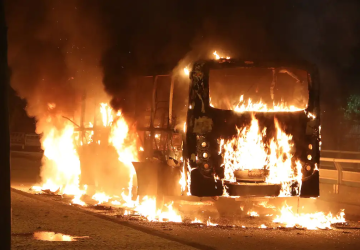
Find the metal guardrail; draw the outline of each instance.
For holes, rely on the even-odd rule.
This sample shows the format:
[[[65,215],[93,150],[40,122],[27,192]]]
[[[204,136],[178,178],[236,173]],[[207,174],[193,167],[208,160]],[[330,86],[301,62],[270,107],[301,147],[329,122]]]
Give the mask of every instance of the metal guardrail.
[[[360,152],[350,151],[346,151],[330,150],[321,150],[322,153],[332,153],[345,154],[360,155]]]
[[[15,147],[17,146],[22,148],[23,150],[25,146],[25,133],[22,133],[14,132],[10,134],[10,146],[15,146]]]
[[[347,182],[356,183],[360,183],[360,159],[354,159],[331,157],[321,157],[320,160],[321,163],[320,168],[320,179],[336,181],[337,185],[341,185]],[[19,148],[20,147],[22,151],[26,147],[39,148],[41,150],[40,136],[36,134],[15,133],[11,133],[11,139],[10,137],[11,146]],[[327,150],[322,150],[320,153],[329,155],[329,153],[334,156],[346,155],[354,157],[360,157],[360,152],[347,151]]]
[[[355,183],[360,183],[360,169],[358,164],[360,164],[360,159],[345,159],[325,157],[321,157],[320,160],[321,163],[320,168],[320,179],[331,180],[336,181],[338,185],[342,185],[348,182]],[[324,152],[336,153],[345,154],[354,154],[352,155],[360,154],[359,152],[343,151],[328,150],[324,150]],[[322,164],[326,166],[326,168],[321,168]],[[331,169],[331,162],[333,165],[334,169]],[[352,167],[348,167],[349,163]]]
[[[41,149],[40,135],[36,134],[29,134],[18,132],[14,132],[10,134],[10,146],[11,150],[25,150],[26,148],[30,148],[42,150]]]

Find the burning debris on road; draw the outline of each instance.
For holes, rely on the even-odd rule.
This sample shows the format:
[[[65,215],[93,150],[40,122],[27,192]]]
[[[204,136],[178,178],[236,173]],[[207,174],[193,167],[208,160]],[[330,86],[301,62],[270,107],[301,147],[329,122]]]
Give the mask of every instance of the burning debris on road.
[[[217,216],[216,212],[206,212],[209,208],[209,204],[201,202],[182,202],[182,201],[166,203],[161,211],[156,209],[156,198],[145,197],[139,202],[139,198],[128,207],[129,204],[119,202],[107,196],[102,198],[103,194],[95,195],[99,198],[94,202],[94,197],[84,196],[82,204],[77,206],[89,209],[103,211],[109,211],[108,215],[129,220],[153,222],[171,222],[189,224],[200,226],[215,226],[221,228],[225,228],[229,227],[236,228],[245,228],[249,229],[254,228],[281,229],[287,228],[315,230],[318,229],[334,229],[346,225],[344,210],[334,217],[330,212],[327,216],[324,212],[308,213],[297,213],[292,211],[292,207],[285,204],[279,209],[274,209],[272,205],[267,205],[273,210],[275,210],[274,215],[264,214],[260,214],[253,210],[247,212],[247,218],[242,215],[228,219],[220,217],[214,220],[210,214]],[[190,219],[192,214],[195,212],[192,208],[191,213],[187,210],[181,211],[182,204],[190,205],[192,203],[199,210],[204,210],[202,213],[203,220],[197,217]],[[44,194],[49,194],[48,190],[44,190]],[[252,218],[251,222],[247,219]],[[259,226],[255,225],[259,222]]]

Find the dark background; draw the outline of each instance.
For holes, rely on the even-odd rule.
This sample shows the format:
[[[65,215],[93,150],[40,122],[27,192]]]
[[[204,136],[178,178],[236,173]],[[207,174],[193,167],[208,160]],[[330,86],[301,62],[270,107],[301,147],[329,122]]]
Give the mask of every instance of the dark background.
[[[35,131],[34,119],[25,118],[25,105],[28,114],[36,119],[39,115],[38,108],[32,108],[54,98],[67,99],[66,105],[74,97],[71,93],[78,87],[91,85],[95,88],[104,88],[108,94],[114,98],[114,105],[121,106],[116,100],[121,99],[128,87],[128,79],[131,74],[153,71],[159,66],[170,69],[176,66],[181,59],[201,56],[217,50],[227,55],[248,59],[267,58],[300,58],[308,60],[318,65],[321,75],[321,93],[322,125],[324,148],[338,148],[338,136],[345,133],[339,125],[342,115],[340,108],[345,105],[348,95],[360,92],[358,71],[360,52],[360,31],[360,1],[312,0],[262,0],[247,1],[181,0],[104,1],[86,0],[61,1],[57,0],[5,0],[9,39],[9,62],[12,72],[12,86],[15,91],[10,95],[11,131]],[[22,102],[16,95],[26,100]],[[47,93],[46,98],[40,93]],[[97,83],[93,83],[93,79],[97,79]]]

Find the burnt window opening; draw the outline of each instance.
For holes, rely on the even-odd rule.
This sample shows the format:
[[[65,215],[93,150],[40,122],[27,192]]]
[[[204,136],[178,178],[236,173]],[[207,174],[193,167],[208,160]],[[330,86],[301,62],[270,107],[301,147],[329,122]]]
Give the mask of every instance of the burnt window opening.
[[[210,70],[209,77],[210,105],[215,108],[226,110],[235,110],[243,105],[249,110],[260,111],[265,111],[277,107],[279,112],[283,109],[294,109],[299,110],[307,107],[309,97],[308,88],[307,72],[292,68],[280,68],[276,69],[268,68],[248,68],[239,67],[235,68],[215,69]]]

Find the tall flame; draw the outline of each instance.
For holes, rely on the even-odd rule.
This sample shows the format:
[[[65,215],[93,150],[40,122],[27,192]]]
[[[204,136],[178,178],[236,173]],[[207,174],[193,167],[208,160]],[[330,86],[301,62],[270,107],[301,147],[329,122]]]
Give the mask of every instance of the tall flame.
[[[44,156],[42,162],[42,171],[43,185],[40,187],[32,187],[36,190],[49,190],[52,192],[62,194],[74,195],[73,203],[82,204],[80,197],[84,194],[86,190],[81,190],[79,185],[81,172],[80,165],[80,160],[74,145],[74,127],[68,123],[66,123],[63,129],[59,129],[54,126],[49,129],[43,136],[42,147],[44,150]]]
[[[59,189],[61,193],[74,194],[78,191],[79,183],[79,179],[81,172],[80,165],[80,161],[73,143],[73,127],[70,125],[66,125],[64,129],[58,131],[54,126],[46,136],[43,142],[44,154],[45,157],[44,162],[46,166],[45,172],[46,170],[49,176],[46,182],[49,184],[48,188],[52,191]]]
[[[110,126],[113,120],[113,111],[111,107],[106,103],[101,103],[100,112],[102,116],[102,120],[104,128],[105,127]]]
[[[129,180],[128,190],[128,194],[126,198],[124,194],[121,195],[125,198],[128,203],[131,203],[132,196],[133,182],[136,173],[134,168],[131,162],[137,161],[137,151],[135,143],[126,143],[126,139],[128,139],[129,133],[129,128],[124,118],[120,111],[116,115],[116,120],[112,124],[109,140],[110,145],[112,145],[116,150],[118,154],[118,160],[124,164],[128,168],[130,173]]]
[[[239,170],[268,170],[269,173],[266,177],[265,182],[275,184],[282,184],[281,195],[290,195],[291,190],[290,187],[296,181],[301,183],[301,164],[297,161],[295,165],[292,162],[291,150],[293,146],[292,141],[292,136],[282,131],[276,119],[275,120],[276,136],[270,140],[269,145],[265,144],[264,139],[266,135],[266,129],[260,130],[258,120],[253,116],[250,126],[245,128],[237,129],[237,135],[231,139],[226,141],[223,138],[220,143],[220,150],[224,160],[223,163],[225,169],[224,174],[225,175],[224,180],[232,182],[236,182],[234,171]]]

